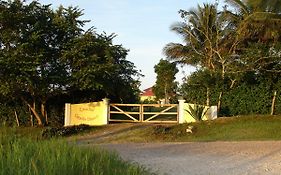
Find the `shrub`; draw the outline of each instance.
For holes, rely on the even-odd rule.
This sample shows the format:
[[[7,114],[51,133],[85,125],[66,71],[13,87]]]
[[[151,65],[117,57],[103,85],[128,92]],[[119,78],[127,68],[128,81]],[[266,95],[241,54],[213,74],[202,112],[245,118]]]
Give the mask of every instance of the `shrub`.
[[[81,125],[70,126],[64,127],[56,127],[48,128],[44,130],[43,129],[42,136],[43,138],[47,138],[63,136],[69,136],[80,133],[86,131],[87,131],[94,128],[88,125],[83,124]]]
[[[186,110],[186,112],[187,112],[197,121],[201,121],[208,110],[207,108],[205,111],[205,106],[196,104],[195,103],[193,108],[190,104],[189,106],[188,104],[189,110]]]

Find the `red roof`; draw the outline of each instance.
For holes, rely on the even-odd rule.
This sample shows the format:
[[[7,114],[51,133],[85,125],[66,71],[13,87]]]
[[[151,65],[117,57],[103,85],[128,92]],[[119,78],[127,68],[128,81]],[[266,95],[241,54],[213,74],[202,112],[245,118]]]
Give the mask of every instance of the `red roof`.
[[[155,96],[152,90],[152,87],[151,87],[149,88],[148,88],[144,90],[143,91],[141,94],[141,96]]]

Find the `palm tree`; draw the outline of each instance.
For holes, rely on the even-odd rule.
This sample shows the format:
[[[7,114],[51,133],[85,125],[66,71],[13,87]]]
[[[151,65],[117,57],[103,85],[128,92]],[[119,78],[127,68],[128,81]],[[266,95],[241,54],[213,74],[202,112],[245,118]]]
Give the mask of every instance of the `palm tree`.
[[[281,11],[280,0],[273,0],[269,1],[261,0],[225,0],[238,10],[234,13],[225,9],[221,12],[217,10],[217,4],[205,4],[189,11],[181,10],[179,12],[184,22],[174,24],[170,29],[183,37],[183,43],[170,43],[165,46],[164,52],[168,58],[179,63],[191,65],[195,66],[200,69],[207,69],[212,73],[220,71],[222,80],[225,80],[225,76],[231,79],[231,88],[239,75],[238,73],[242,73],[248,71],[252,68],[259,67],[263,64],[264,60],[254,53],[254,49],[250,48],[247,44],[260,43],[264,46],[281,40]],[[220,108],[223,91],[222,89],[218,101],[218,111]],[[273,53],[280,56],[281,52],[272,49]],[[209,91],[207,87],[207,105],[209,105]],[[242,58],[244,53],[250,54],[246,59]],[[266,60],[268,64],[271,61]],[[244,49],[248,49],[246,53]]]
[[[237,8],[242,12],[245,14],[250,15],[251,13],[260,12],[267,12],[276,13],[280,13],[281,7],[281,1],[279,0],[225,0],[225,2]]]
[[[188,11],[180,10],[179,12],[184,21],[180,23],[176,23],[172,25],[171,30],[182,36],[184,44],[178,43],[168,43],[164,49],[164,52],[168,58],[174,61],[184,64],[192,65],[201,69],[205,69],[212,73],[216,71],[221,71],[222,80],[224,79],[226,70],[225,66],[227,62],[225,57],[228,53],[227,47],[222,47],[222,45],[227,45],[226,43],[230,41],[226,39],[227,34],[228,22],[223,13],[220,13],[217,9],[217,4],[203,4],[202,7],[198,5],[197,9],[192,9]],[[208,86],[206,89],[206,105],[209,106],[210,105],[209,88]]]
[[[236,25],[237,35],[236,40],[238,53],[240,49],[240,52],[241,59],[246,60],[249,64],[249,68],[259,72],[268,72],[273,75],[274,74],[280,76],[280,64],[281,66],[280,58],[281,52],[280,48],[281,38],[281,0],[226,0],[226,2],[230,4],[236,8],[238,13],[229,13],[233,17],[232,22]],[[275,99],[277,91],[273,84],[273,97],[272,101],[271,114],[275,113],[274,112]],[[258,51],[253,54],[247,55],[246,50],[253,50]],[[244,47],[254,43],[255,49],[250,47],[245,49]],[[261,46],[261,49],[256,47],[257,46]]]
[[[179,12],[181,16],[184,20],[184,22],[176,23],[171,26],[171,30],[182,36],[183,40],[185,44],[175,43],[168,43],[164,49],[164,53],[168,56],[167,57],[180,63],[207,68],[211,70],[215,69],[214,56],[215,54],[212,49],[214,45],[216,37],[218,32],[218,14],[216,6],[208,4],[204,4],[202,8],[200,5],[197,9],[191,9],[190,11],[180,10]]]
[[[281,9],[281,0],[224,0],[230,5],[237,9],[235,13],[228,13],[232,15],[232,22],[236,24],[237,30],[237,39],[241,42],[250,40],[256,42],[270,42],[275,41],[281,39],[281,13],[280,15]]]

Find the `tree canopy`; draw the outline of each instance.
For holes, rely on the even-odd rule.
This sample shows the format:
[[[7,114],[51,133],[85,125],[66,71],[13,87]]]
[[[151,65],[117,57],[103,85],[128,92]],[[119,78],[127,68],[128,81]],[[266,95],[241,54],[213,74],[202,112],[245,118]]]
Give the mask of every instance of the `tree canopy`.
[[[194,81],[202,87],[205,87],[206,105],[210,101],[214,105],[214,97],[216,95],[218,108],[220,108],[224,93],[229,91],[235,87],[239,87],[246,76],[250,74],[264,77],[273,78],[274,81],[268,81],[270,87],[276,87],[275,83],[280,81],[273,77],[280,77],[281,50],[280,49],[281,39],[280,41],[281,17],[280,12],[281,8],[279,0],[273,1],[265,1],[261,0],[257,1],[245,0],[226,0],[227,5],[231,5],[231,8],[225,7],[220,11],[217,4],[204,4],[195,9],[185,10],[180,10],[179,13],[182,18],[183,22],[172,25],[172,30],[179,34],[183,39],[183,43],[168,43],[164,49],[164,52],[170,60],[173,60],[181,64],[186,64],[194,66],[198,69],[193,75],[188,78],[183,86],[187,91],[189,85],[194,86]],[[276,89],[268,88],[276,94]],[[216,93],[211,89],[216,89]]]
[[[165,99],[165,103],[169,103],[171,101],[175,101],[177,89],[177,82],[175,82],[176,77],[175,76],[178,72],[178,70],[175,63],[170,63],[169,61],[161,59],[158,64],[154,66],[155,73],[157,74],[155,87],[154,85],[153,89],[153,93],[154,92],[157,99]]]
[[[38,125],[48,124],[47,111],[52,105],[48,103],[49,99],[53,100],[62,96],[75,96],[75,102],[94,100],[99,100],[105,97],[112,98],[113,101],[130,101],[137,99],[138,87],[138,81],[133,78],[140,75],[132,62],[126,60],[128,50],[121,45],[114,45],[113,42],[115,35],[98,34],[91,28],[86,31],[83,27],[87,21],[79,19],[83,16],[83,12],[77,7],[66,7],[61,6],[55,10],[51,9],[49,5],[44,5],[35,0],[29,3],[23,1],[17,0],[13,1],[0,1],[0,94],[14,100],[19,100],[22,104],[26,105],[37,119]],[[64,98],[66,103],[69,98]],[[75,94],[81,94],[76,97]]]

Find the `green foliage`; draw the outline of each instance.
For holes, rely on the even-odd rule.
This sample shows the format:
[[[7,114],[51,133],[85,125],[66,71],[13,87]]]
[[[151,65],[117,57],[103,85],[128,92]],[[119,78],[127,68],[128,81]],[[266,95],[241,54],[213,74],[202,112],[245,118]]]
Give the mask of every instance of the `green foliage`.
[[[1,76],[0,80],[1,84],[0,89],[1,94],[15,100],[20,100],[24,105],[28,106],[37,120],[39,126],[47,121],[46,105],[49,98],[58,94],[63,93],[67,84],[67,78],[68,72],[67,67],[60,58],[62,50],[69,41],[76,35],[81,34],[82,30],[81,28],[85,22],[78,19],[82,14],[81,10],[74,8],[65,8],[61,7],[56,11],[51,10],[49,6],[45,6],[36,1],[29,3],[24,3],[20,1],[10,1],[6,2],[0,1],[3,10],[0,13],[0,17],[1,28],[0,33],[2,37],[0,43],[0,72]],[[41,107],[41,110],[36,109],[36,105]],[[13,20],[13,24],[8,22]]]
[[[152,131],[154,138],[160,141],[172,141],[176,142],[205,141],[253,141],[262,140],[260,141],[269,140],[281,140],[281,133],[277,132],[276,131],[281,129],[281,120],[280,116],[254,116],[244,116],[234,117],[220,118],[213,121],[207,121],[192,123],[193,128],[192,130],[192,134],[186,133],[186,129],[191,125],[189,124],[184,124],[171,126],[163,125],[155,126]]]
[[[15,126],[17,125],[16,120],[16,114],[18,117],[20,125],[28,125],[30,121],[29,115],[27,113],[26,108],[27,110],[26,106],[23,106],[20,101],[15,101],[13,100],[0,95],[0,127],[1,125],[6,126]]]
[[[232,21],[236,26],[238,38],[242,43],[246,41],[255,42],[265,42],[272,43],[276,41],[280,41],[280,35],[277,33],[280,33],[281,18],[280,13],[281,9],[279,0],[265,1],[267,0],[226,0],[227,3],[234,7],[234,11],[232,15]]]
[[[119,45],[115,45],[112,43],[115,35],[106,36],[105,34],[98,35],[93,31],[89,30],[84,35],[74,39],[68,46],[68,50],[64,52],[63,57],[64,62],[69,63],[70,69],[69,71],[71,75],[69,79],[70,86],[72,90],[76,89],[82,91],[102,91],[99,93],[107,94],[111,101],[118,102],[122,102],[137,101],[136,97],[138,96],[138,81],[131,78],[134,76],[136,77],[141,76],[135,68],[132,62],[126,60],[128,50]]]
[[[272,98],[271,97],[272,95],[270,90],[263,84],[255,84],[251,85],[243,84],[238,87],[230,91],[226,92],[224,99],[223,111],[221,112],[225,115],[237,115],[258,114],[269,114],[270,112],[271,102]]]
[[[145,100],[141,102],[144,104],[157,104],[157,100],[155,99],[156,100],[146,99]]]
[[[224,92],[223,98],[222,100],[223,102],[221,110],[219,113],[220,116],[246,115],[251,114],[270,114],[273,94],[276,89],[277,91],[277,98],[275,108],[275,114],[281,114],[280,96],[281,88],[276,86],[280,82],[279,78],[275,79],[271,77],[267,80],[260,75],[249,74],[240,80],[243,82],[237,82],[236,86]],[[184,83],[181,90],[183,92],[183,97],[190,103],[204,103],[206,93],[204,88],[196,86],[195,87],[191,86],[187,83]],[[220,92],[220,87],[215,86],[211,88],[211,105],[217,105],[218,96],[219,96],[218,92]]]
[[[7,129],[3,132],[3,128],[1,128],[0,137],[0,175],[13,174],[74,174],[121,174],[119,175],[128,174],[150,174],[147,170],[139,166],[131,164],[122,160],[118,155],[107,152],[98,148],[84,148],[71,145],[65,141],[59,140],[38,141],[27,138],[17,138],[11,129]]]
[[[128,50],[119,45],[114,45],[113,40],[115,35],[98,34],[90,28],[89,30],[85,31],[81,28],[88,22],[79,18],[84,14],[78,7],[66,7],[60,6],[57,10],[52,10],[49,5],[40,4],[38,1],[26,2],[19,0],[17,1],[0,1],[0,95],[13,101],[17,101],[19,106],[26,106],[26,114],[30,115],[29,109],[37,121],[37,125],[41,125],[48,124],[49,118],[60,118],[62,112],[57,109],[62,108],[64,103],[73,101],[77,102],[99,100],[105,97],[109,98],[114,102],[132,102],[137,100],[139,89],[139,81],[134,79],[140,76],[133,63],[126,60]],[[3,106],[12,107],[4,101],[0,101]],[[9,118],[12,116],[5,116]]]
[[[204,116],[206,113],[208,109],[205,110],[205,106],[196,104],[195,103],[193,107],[190,105],[188,105],[188,107],[189,109],[185,111],[187,112],[197,121],[202,121]]]
[[[216,105],[217,101],[218,100],[213,97],[218,96],[219,91],[223,90],[225,87],[224,83],[221,78],[221,77],[218,73],[214,72],[209,72],[211,71],[205,69],[203,70],[198,70],[194,72],[188,77],[185,78],[183,83],[180,89],[181,94],[188,103],[199,104],[206,104],[207,92],[207,88],[210,92],[210,105]],[[227,82],[227,80],[224,81]]]
[[[157,135],[167,134],[171,132],[172,127],[170,126],[169,126],[158,125],[154,127],[153,130],[152,134]]]
[[[185,135],[181,137],[181,140],[199,141],[232,141],[255,140],[280,140],[281,135],[275,131],[280,129],[280,116],[239,116],[241,117],[222,118],[215,121],[203,122],[195,123],[194,126],[196,129],[194,133],[189,135],[185,134]],[[183,130],[186,128],[186,124],[178,127],[179,130]]]
[[[247,72],[251,71],[259,73],[261,71],[266,71],[272,74],[278,74],[280,69],[280,48],[281,38],[279,33],[281,32],[281,16],[280,14],[281,8],[277,5],[281,3],[278,1],[268,1],[260,0],[256,1],[250,0],[246,1],[242,0],[228,0],[226,1],[236,9],[232,11],[226,11],[227,14],[232,14],[228,21],[234,26],[232,34],[236,39],[232,42],[236,43],[233,52],[235,56],[230,68],[235,72]]]
[[[76,126],[60,127],[54,127],[48,128],[42,131],[42,138],[48,138],[64,136],[69,136],[84,132],[92,129],[94,128],[88,125],[78,125]]]
[[[175,76],[177,72],[178,74],[178,70],[175,63],[170,63],[169,61],[161,59],[158,64],[154,66],[155,72],[157,75],[156,79],[156,83],[154,87],[153,88],[153,92],[154,92],[157,99],[165,99],[166,103],[167,102],[176,98],[177,84],[175,81]]]
[[[212,4],[203,4],[203,6],[198,6],[187,11],[185,10],[180,10],[179,13],[184,22],[178,22],[171,26],[171,30],[175,32],[180,35],[183,39],[184,43],[170,43],[165,46],[164,51],[168,58],[184,64],[188,64],[193,66],[214,69],[215,64],[215,54],[213,51],[217,45],[221,38],[221,30],[224,23],[218,12],[216,5]]]
[[[184,82],[181,86],[180,89],[180,93],[182,96],[186,101],[186,102],[194,104],[205,104],[206,100],[206,88],[201,86],[195,85],[191,85],[187,83]],[[211,103],[212,105],[214,104],[212,103]]]
[[[275,111],[276,109],[275,114],[281,114],[281,91],[279,90],[277,94],[276,104],[275,109]]]
[[[278,1],[262,1],[227,0],[226,2],[237,10],[231,11],[225,8],[219,12],[217,4],[205,4],[194,9],[179,11],[183,21],[172,26],[172,30],[181,35],[184,40],[184,44],[178,43],[170,43],[163,49],[170,60],[175,60],[180,63],[195,66],[198,70],[187,78],[180,91],[188,102],[204,104],[205,98],[207,104],[218,105],[220,114],[225,115],[250,114],[255,113],[262,114],[269,113],[271,105],[273,91],[279,92],[280,86],[279,81],[281,65],[280,59],[281,53],[280,47],[281,39],[280,35],[281,23],[280,6],[275,6],[281,3]],[[279,111],[279,104],[276,104],[276,111]],[[244,78],[250,74],[252,79]],[[279,98],[277,95],[277,103]]]

